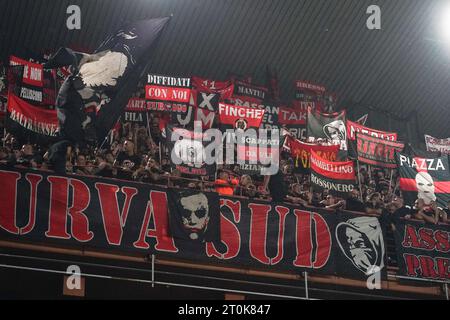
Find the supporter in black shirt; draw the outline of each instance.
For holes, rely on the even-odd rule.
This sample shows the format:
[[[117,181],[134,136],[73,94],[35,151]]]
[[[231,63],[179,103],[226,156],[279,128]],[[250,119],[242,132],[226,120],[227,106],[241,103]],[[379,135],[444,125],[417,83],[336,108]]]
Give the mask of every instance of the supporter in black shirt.
[[[350,193],[349,196],[346,200],[346,209],[350,211],[363,212],[365,212],[365,208],[366,208],[364,204],[359,198],[359,192],[357,189],[353,189]]]
[[[132,180],[132,176],[133,172],[139,168],[141,163],[141,158],[135,154],[135,150],[134,143],[130,140],[126,140],[123,145],[123,150],[118,155],[115,162],[115,166],[118,166],[117,178],[127,180]]]
[[[101,154],[97,154],[96,157],[96,164],[97,166],[94,173],[98,176],[112,178],[113,176],[113,172],[112,165],[107,161],[105,156]]]
[[[277,173],[277,174],[270,176],[270,179],[268,184],[268,188],[273,201],[276,202],[283,202],[285,199],[288,193],[288,189],[284,180],[284,174],[282,168],[280,168]]]
[[[393,214],[393,220],[395,223],[399,219],[401,218],[410,219],[414,213],[411,208],[404,205],[404,200],[402,197],[396,196],[393,200],[392,204],[394,204],[396,209]]]

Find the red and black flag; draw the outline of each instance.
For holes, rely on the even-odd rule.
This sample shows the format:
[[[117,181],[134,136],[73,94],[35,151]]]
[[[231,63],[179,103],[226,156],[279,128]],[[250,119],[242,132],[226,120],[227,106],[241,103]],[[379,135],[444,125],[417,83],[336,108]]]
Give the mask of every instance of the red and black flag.
[[[321,190],[328,189],[331,193],[341,197],[347,197],[350,191],[354,189],[356,179],[353,161],[337,162],[329,161],[321,157],[313,151],[311,151],[310,163],[311,173],[311,181],[313,188]]]
[[[30,139],[30,135],[34,136],[32,140],[46,141],[48,142],[50,138],[56,139],[58,130],[58,122],[56,110],[52,110],[32,105],[21,99],[11,92],[8,96],[8,129],[18,136]]]
[[[187,107],[190,101],[191,91],[192,86],[190,78],[176,77],[168,76],[164,75],[148,74],[146,88],[145,86],[146,99],[151,102],[149,105],[151,110],[156,111],[163,111],[179,113],[183,113],[187,111]]]
[[[300,80],[296,80],[294,86],[295,84],[295,97],[293,101],[293,107],[302,109],[307,110],[309,106],[314,110],[322,112],[324,108],[324,103],[323,99],[326,91],[326,89],[323,85],[311,83],[311,82]]]
[[[28,61],[14,56],[10,56],[10,64],[8,72],[9,91],[13,92],[19,98],[33,105],[41,105],[44,100],[43,96],[44,78],[43,66],[40,64]]]
[[[396,155],[396,160],[399,168],[400,178],[400,187],[406,203],[413,204],[417,198],[423,199],[427,205],[432,201],[436,201],[438,205],[444,208],[450,200],[450,171],[448,157],[446,156],[431,158],[425,158],[403,154],[399,152]]]
[[[270,164],[275,165],[278,169],[280,146],[280,142],[279,131],[268,130],[264,132],[263,130],[248,130],[245,132],[240,132],[236,133],[237,160],[239,165],[239,172],[242,174],[261,174],[270,172],[264,168],[270,167]]]
[[[138,98],[130,98],[123,114],[121,118],[121,123],[129,122],[136,123],[142,126],[148,126],[148,108],[147,104],[150,103],[144,99]]]
[[[357,133],[359,133],[371,136],[377,138],[390,141],[397,141],[397,133],[391,132],[387,132],[374,129],[364,126],[357,122],[353,122],[347,119],[347,133],[349,148],[349,156],[353,158],[357,158],[357,152],[356,137]]]
[[[356,135],[357,133],[361,133],[367,135],[377,138],[392,141],[397,141],[397,133],[391,132],[387,132],[374,129],[367,127],[356,122],[353,122],[349,120],[347,120],[347,135],[349,140],[356,140]]]
[[[228,101],[233,104],[238,105],[250,107],[257,107],[262,104],[262,102],[266,100],[268,96],[268,90],[266,87],[258,86],[248,82],[239,80],[234,80],[233,84],[234,86],[233,95]]]
[[[205,192],[194,190],[180,190],[168,189],[169,221],[170,235],[175,238],[188,241],[203,242],[220,242],[220,216],[219,197],[217,193],[211,192]]]
[[[219,115],[220,123],[223,127],[236,129],[237,128],[244,130],[251,128],[259,129],[264,116],[265,110],[261,109],[219,103]]]
[[[390,141],[382,139],[356,132],[357,142],[357,148],[358,160],[364,163],[376,166],[387,168],[396,168],[397,166],[395,158],[395,152],[402,152],[404,148],[404,143],[396,141]]]
[[[123,113],[128,101],[151,61],[149,56],[156,41],[170,18],[158,18],[135,22],[119,30],[108,38],[91,54],[76,52],[67,48],[62,48],[45,64],[44,68],[51,69],[71,65],[74,72],[66,78],[58,94],[56,106],[58,110],[62,138],[76,143],[88,140],[95,141],[100,144]],[[95,109],[87,115],[87,109]]]
[[[193,89],[192,92],[190,102],[190,106],[192,109],[192,123],[190,127],[194,128],[194,121],[201,122],[202,129],[208,129],[212,128],[216,121],[216,116],[220,99],[220,94],[202,91],[197,89]]]
[[[222,81],[212,80],[204,78],[192,76],[192,85],[193,89],[206,93],[211,93],[218,94],[220,98],[220,101],[230,100],[233,94],[234,86],[232,81]]]
[[[305,143],[294,138],[290,136],[286,136],[283,147],[290,152],[291,155],[294,160],[294,165],[299,171],[304,172],[309,172],[310,168],[310,160],[311,152],[313,151],[320,157],[328,161],[337,161],[339,150],[339,145],[332,145],[328,146],[324,145],[314,144]]]

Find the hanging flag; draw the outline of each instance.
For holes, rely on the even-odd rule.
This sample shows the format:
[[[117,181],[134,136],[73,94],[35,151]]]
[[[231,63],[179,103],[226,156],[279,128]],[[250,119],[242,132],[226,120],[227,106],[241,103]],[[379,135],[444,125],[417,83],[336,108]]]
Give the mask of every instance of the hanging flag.
[[[355,122],[353,122],[349,120],[347,120],[347,133],[348,139],[353,141],[356,140],[356,133],[360,133],[371,136],[377,138],[392,141],[397,141],[397,133],[390,132],[386,132],[366,127]]]
[[[197,90],[201,92],[218,94],[221,101],[224,101],[231,98],[233,94],[234,88],[232,81],[222,81],[212,80],[204,78],[192,76],[192,87]]]
[[[166,138],[165,143],[169,151],[172,168],[177,170],[184,174],[189,174],[203,176],[213,176],[215,173],[216,167],[215,154],[208,155],[206,148],[211,142],[211,137],[208,132],[203,133],[175,127],[168,125],[165,129]],[[215,142],[220,144],[222,142],[220,141]]]
[[[23,66],[22,80],[25,84],[37,87],[43,87],[44,76],[43,73],[43,66],[40,64],[34,63],[14,56],[10,56],[10,66]]]
[[[219,197],[217,193],[213,192],[204,192],[193,190],[182,190],[168,189],[169,221],[170,235],[175,238],[190,241],[201,242],[220,242],[221,235],[220,222],[220,216]]]
[[[309,107],[314,111],[318,111],[322,112],[324,107],[323,98],[327,89],[324,86],[306,81],[300,80],[295,80],[295,97],[292,103],[292,105],[295,109],[299,109],[307,111]]]
[[[132,23],[108,38],[99,46],[93,54],[78,53],[66,48],[60,49],[57,54],[50,58],[44,68],[55,68],[70,65],[75,69],[74,73],[67,77],[59,92],[57,100],[57,108],[60,121],[61,137],[77,143],[86,140],[93,140],[101,143],[122,114],[132,93],[136,88],[140,78],[150,64],[149,56],[151,49],[167,22],[170,18],[159,18]],[[84,111],[91,107],[95,107],[95,112],[88,115]]]
[[[38,105],[42,104],[43,100],[43,81],[34,80],[41,76],[39,72],[35,71],[40,76],[33,76],[32,80],[31,77],[28,70],[32,69],[35,70],[39,67],[31,67],[30,65],[18,64],[17,62],[13,63],[13,60],[10,61],[11,64],[8,70],[8,91],[10,91],[23,100],[29,103],[34,105]],[[41,65],[30,63],[32,65],[36,65],[42,67]],[[27,62],[25,60],[19,59],[21,61]]]
[[[123,116],[121,117],[122,123],[127,122],[131,122],[136,123],[140,125],[147,126],[148,121],[147,118],[147,109],[148,111],[147,103],[148,103],[145,99],[137,98],[130,98],[124,112]]]
[[[425,134],[425,140],[427,151],[434,152],[440,152],[443,154],[450,154],[450,138],[442,139],[438,139],[431,136]]]
[[[202,128],[206,130],[211,128],[215,122],[216,115],[220,99],[220,95],[216,93],[204,92],[193,88],[191,96],[190,105],[192,109],[192,115],[193,113],[192,121],[196,121],[201,122]],[[194,122],[190,126],[192,129],[194,126]]]
[[[449,162],[447,156],[432,158],[425,158],[408,155],[397,152],[396,158],[399,169],[400,177],[400,188],[405,199],[405,202],[412,205],[417,198],[423,199],[427,205],[432,201],[436,201],[441,208],[445,208],[450,200],[450,179]]]
[[[308,107],[307,129],[308,135],[308,142],[326,142],[340,146],[340,150],[346,151],[348,149],[347,144],[346,123],[346,114],[345,110],[329,114],[315,111]]]
[[[11,93],[8,95],[8,105],[9,119],[29,134],[32,133],[48,137],[57,137],[58,123],[56,111],[34,106],[30,104]]]
[[[187,78],[167,76],[152,74],[148,74],[147,79],[147,84],[145,88],[146,95],[146,99],[153,102],[162,104],[166,104],[168,109],[170,109],[166,111],[171,111],[170,104],[188,104],[190,100],[191,90],[191,79]]]
[[[354,187],[356,179],[353,161],[339,162],[333,162],[322,158],[315,152],[311,150],[310,164],[311,170],[311,181],[313,188],[321,190],[327,189],[337,196],[342,197],[347,197]]]
[[[248,82],[238,80],[234,80],[233,84],[234,86],[233,96],[228,100],[230,103],[241,106],[252,107],[256,107],[260,105],[264,101],[265,101],[268,95],[268,89],[264,87],[260,86],[254,85]]]
[[[357,141],[357,148],[358,160],[364,163],[376,166],[387,168],[396,168],[397,166],[395,159],[395,152],[402,152],[404,148],[404,142],[390,141],[374,137],[360,133],[356,133]]]
[[[232,105],[227,104],[219,103],[219,115],[220,123],[230,128],[238,128],[244,130],[251,128],[259,128],[261,124],[265,111],[266,110]]]
[[[339,149],[339,145],[332,145],[330,146],[314,144],[305,143],[294,138],[290,136],[287,136],[284,144],[284,148],[288,150],[294,160],[294,164],[296,168],[303,172],[309,172],[310,166],[310,160],[311,152],[313,151],[321,158],[332,162],[337,161]]]
[[[264,172],[268,173],[268,171],[263,171],[271,164],[275,164],[278,168],[280,147],[280,140],[279,131],[268,130],[264,135],[262,131],[256,131],[252,133],[248,131],[239,133],[235,135],[236,139],[237,158],[239,166],[239,172],[242,174],[261,174]]]

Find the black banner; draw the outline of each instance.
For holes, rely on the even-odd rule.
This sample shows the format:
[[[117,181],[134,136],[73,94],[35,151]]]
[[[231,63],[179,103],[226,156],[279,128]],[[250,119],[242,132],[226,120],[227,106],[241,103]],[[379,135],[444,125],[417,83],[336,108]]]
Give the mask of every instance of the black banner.
[[[169,213],[170,209],[168,189],[141,183],[83,176],[58,176],[52,173],[26,170],[0,168],[1,191],[0,196],[0,236],[4,239],[12,239],[76,247],[104,249],[135,253],[164,255],[176,258],[237,266],[258,267],[297,271],[311,271],[329,274],[339,274],[340,270],[348,276],[359,278],[367,276],[369,269],[383,268],[384,252],[382,237],[377,219],[357,216],[351,213],[337,214],[319,210],[307,211],[291,205],[261,201],[252,201],[230,197],[220,197],[220,241],[204,243],[172,237],[169,231]],[[215,208],[207,207],[210,213]]]
[[[310,108],[308,110],[307,126],[308,138],[308,142],[328,142],[333,144],[340,145],[340,150],[347,151],[347,145],[346,114],[344,109],[344,111],[328,114],[315,111]]]
[[[399,271],[402,275],[413,278],[420,278],[434,280],[442,280],[446,281],[450,280],[450,225],[439,225],[425,224],[414,221],[401,220],[396,223],[395,237],[397,257],[398,257]]]
[[[208,145],[216,143],[221,143],[221,141],[216,141],[205,133],[178,128],[177,128],[170,125],[165,128],[166,139],[165,143],[169,150],[170,157],[173,168],[178,170],[184,174],[188,174],[206,176],[212,176],[215,174],[216,164],[215,158],[209,161],[212,163],[207,163],[207,157]],[[216,155],[212,149],[210,154],[215,157]],[[214,149],[214,145],[210,146]]]
[[[168,190],[169,216],[170,235],[175,238],[191,241],[205,242],[220,241],[220,221],[219,198],[217,193],[192,190],[181,190],[172,189]]]
[[[75,67],[78,72],[67,77],[59,91],[57,101],[57,108],[60,114],[60,125],[62,136],[66,139],[79,143],[86,140],[102,142],[124,111],[133,91],[135,91],[139,81],[150,63],[148,56],[169,19],[170,18],[158,18],[134,22],[122,28],[110,36],[95,50],[94,54],[79,53],[67,48],[61,48],[44,66],[48,69],[71,65]],[[95,111],[87,115],[84,111],[93,107]]]

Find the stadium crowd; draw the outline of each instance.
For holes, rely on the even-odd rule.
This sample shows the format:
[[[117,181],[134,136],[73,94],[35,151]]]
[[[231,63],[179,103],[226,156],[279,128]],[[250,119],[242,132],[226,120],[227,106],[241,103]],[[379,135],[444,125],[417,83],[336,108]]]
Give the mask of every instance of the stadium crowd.
[[[423,199],[417,199],[413,207],[405,205],[399,186],[398,172],[361,165],[358,174],[358,183],[345,199],[335,196],[332,191],[324,190],[320,192],[312,189],[309,174],[299,172],[294,165],[294,161],[289,153],[281,152],[280,169],[276,175],[264,177],[239,173],[238,166],[225,165],[217,167],[215,180],[206,177],[186,175],[177,170],[172,170],[170,161],[162,145],[162,139],[159,127],[159,119],[155,116],[151,115],[149,128],[130,122],[125,123],[117,130],[112,131],[109,141],[96,149],[91,147],[67,149],[64,169],[67,174],[114,178],[178,188],[186,188],[217,192],[222,195],[231,195],[272,201],[292,203],[304,208],[325,208],[331,211],[341,209],[379,216],[389,227],[394,228],[394,221],[399,218],[414,219],[433,224],[449,222],[450,202],[442,209],[434,202],[426,205]],[[51,157],[52,152],[50,144],[31,144],[16,137],[2,128],[4,133],[0,150],[0,165],[5,166],[16,166],[39,170],[52,170],[59,172],[53,165],[54,161]]]

